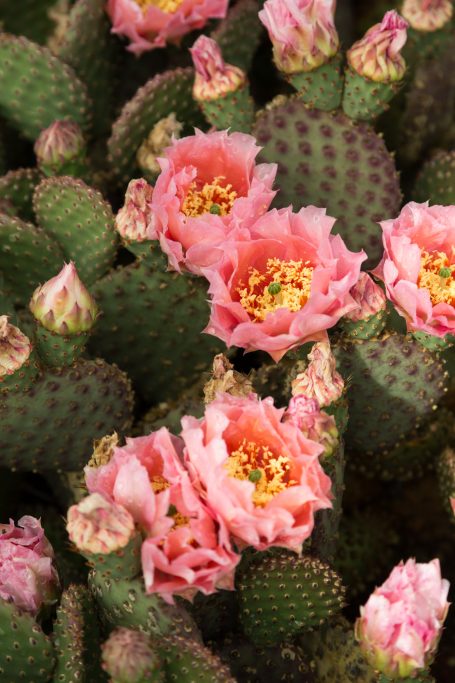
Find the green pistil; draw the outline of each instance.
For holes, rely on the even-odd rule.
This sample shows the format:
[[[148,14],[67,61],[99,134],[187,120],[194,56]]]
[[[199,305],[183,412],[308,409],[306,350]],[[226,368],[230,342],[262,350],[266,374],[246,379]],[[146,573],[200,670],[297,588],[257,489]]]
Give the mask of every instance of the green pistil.
[[[273,296],[275,296],[279,294],[281,290],[281,284],[278,282],[272,282],[268,287],[268,292]]]
[[[439,272],[439,276],[444,279],[446,279],[451,276],[451,269],[448,267],[442,267]]]
[[[221,213],[221,208],[219,205],[219,204],[214,203],[210,208],[210,212],[211,214],[220,215]]]
[[[249,474],[249,480],[254,483],[258,482],[261,478],[262,477],[262,473],[260,469],[254,469],[256,470],[252,470]]]
[[[172,504],[168,507],[167,516],[171,516],[172,517],[176,515],[178,511],[176,507]]]

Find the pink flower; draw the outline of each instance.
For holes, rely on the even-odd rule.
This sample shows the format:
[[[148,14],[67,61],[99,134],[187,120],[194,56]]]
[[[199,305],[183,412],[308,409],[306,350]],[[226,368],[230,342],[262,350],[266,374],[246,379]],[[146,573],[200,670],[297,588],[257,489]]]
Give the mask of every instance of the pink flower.
[[[11,519],[9,525],[0,525],[0,599],[12,601],[17,608],[30,613],[35,616],[43,605],[50,604],[56,600],[59,584],[58,575],[53,565],[54,551],[45,536],[40,521],[30,516],[23,516],[18,523],[18,528]]]
[[[382,222],[384,253],[382,261],[373,273],[385,283],[387,295],[398,311],[406,319],[408,330],[424,332],[441,338],[454,333],[455,327],[455,206],[431,206],[427,203],[419,204],[412,201],[403,208],[398,218]]]
[[[169,42],[173,43],[178,42],[180,38],[193,30],[203,28],[209,19],[224,18],[227,12],[228,0],[108,0],[107,10],[113,26],[112,32],[129,38],[130,42],[128,49],[137,54],[160,47],[164,47]]]
[[[232,588],[234,569],[240,559],[231,548],[227,531],[222,521],[207,508],[194,489],[189,477],[180,460],[181,442],[163,428],[147,436],[128,439],[125,447],[114,449],[114,454],[108,463],[98,468],[85,468],[86,480],[89,491],[102,493],[126,508],[147,536],[142,546],[142,564],[146,589],[150,593],[159,593],[167,602],[173,602],[173,594],[182,594],[190,600],[198,589],[207,594],[215,591],[217,587]]]
[[[237,346],[247,351],[262,350],[268,352],[276,362],[288,351],[306,342],[327,339],[326,330],[335,325],[342,316],[357,305],[348,292],[358,279],[362,261],[366,258],[364,252],[354,253],[348,250],[341,237],[329,234],[336,219],[326,216],[324,208],[307,207],[294,214],[290,208],[270,211],[250,227],[251,240],[225,242],[222,261],[202,270],[209,282],[212,299],[211,318],[205,331],[220,338],[229,346]]]
[[[449,605],[447,601],[449,582],[441,578],[439,559],[420,564],[411,558],[405,564],[401,563],[395,568],[382,586],[376,589],[364,606],[360,608],[360,616],[355,624],[356,636],[365,655],[373,667],[391,678],[412,676],[428,666],[435,652]]]
[[[292,396],[283,418],[285,422],[290,422],[299,428],[306,438],[321,444],[324,448],[324,455],[329,456],[333,451],[337,445],[339,436],[334,417],[321,410],[317,400],[308,398],[303,395]]]
[[[277,67],[282,71],[289,74],[310,71],[328,62],[330,58],[336,54],[339,46],[339,39],[334,23],[334,17],[336,0],[267,0],[259,14],[259,18],[268,31],[273,45],[274,56]]]
[[[328,406],[338,400],[342,396],[345,384],[343,379],[336,369],[336,360],[331,350],[330,343],[326,341],[315,344],[308,355],[309,364],[303,373],[298,374],[292,383],[292,395],[295,396],[303,395],[312,399],[316,399],[320,407]]]
[[[366,272],[361,272],[358,281],[349,292],[359,307],[347,313],[345,317],[349,320],[355,322],[366,320],[372,316],[386,309],[386,298],[383,291]]]
[[[211,507],[222,519],[239,544],[252,546],[260,551],[275,545],[299,551],[303,543],[311,534],[314,523],[314,514],[317,510],[331,507],[329,496],[331,483],[321,467],[318,457],[324,448],[306,438],[294,424],[282,422],[284,410],[275,408],[271,397],[261,401],[254,393],[247,398],[224,394],[208,405],[203,418],[183,417],[182,422],[182,437],[185,443],[185,458],[194,483]]]
[[[452,0],[404,0],[401,11],[403,15],[414,30],[425,32],[430,32],[438,30],[444,27],[450,20],[453,14],[453,5]]]
[[[396,11],[392,10],[386,13],[381,23],[376,24],[369,29],[363,38],[355,43],[347,53],[348,63],[357,73],[366,78],[378,82],[390,82],[402,79],[406,69],[406,65],[401,53],[407,39],[407,23]]]
[[[198,274],[201,266],[210,264],[221,256],[220,244],[235,230],[250,224],[267,210],[275,194],[272,187],[276,173],[276,164],[255,164],[255,158],[260,149],[252,136],[237,132],[229,134],[226,130],[206,133],[196,130],[195,135],[175,140],[164,158],[159,160],[162,171],[156,182],[153,198],[153,209],[155,213],[156,229],[149,234],[149,239],[159,239],[162,249],[168,256],[170,266],[179,272],[183,266]]]
[[[197,101],[212,100],[234,92],[246,84],[246,75],[240,68],[224,62],[219,46],[214,40],[202,34],[190,50],[196,72],[195,81],[193,88],[193,96]]]
[[[116,228],[119,233],[124,239],[134,241],[141,242],[147,239],[147,232],[153,224],[153,213],[151,207],[153,188],[144,178],[139,179],[134,179],[129,182],[125,196],[125,200],[124,205],[117,214],[115,221]]]
[[[96,554],[108,554],[124,548],[130,541],[135,533],[135,525],[131,514],[122,506],[111,502],[104,496],[99,493],[94,493],[82,499],[77,505],[70,506],[67,516],[67,530],[70,539],[81,553]]]

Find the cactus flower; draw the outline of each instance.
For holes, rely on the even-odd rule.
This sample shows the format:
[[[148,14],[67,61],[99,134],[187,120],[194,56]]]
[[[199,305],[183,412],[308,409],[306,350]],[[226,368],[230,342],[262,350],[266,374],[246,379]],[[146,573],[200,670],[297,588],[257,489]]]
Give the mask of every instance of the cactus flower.
[[[158,683],[164,679],[164,673],[160,674],[161,666],[159,658],[152,646],[150,635],[122,627],[114,630],[110,635],[108,639],[102,646],[102,668],[110,676],[112,683],[143,683],[147,681]]]
[[[225,523],[237,544],[263,550],[273,546],[280,546],[299,552],[303,543],[311,534],[314,524],[314,515],[317,510],[331,507],[330,496],[331,482],[321,467],[319,456],[324,449],[321,445],[306,438],[298,427],[291,423],[282,421],[284,410],[274,407],[272,397],[261,400],[255,395],[236,397],[224,393],[208,405],[201,420],[187,416],[182,419],[182,437],[185,444],[185,459],[194,483],[209,505]]]
[[[190,49],[196,73],[193,89],[193,95],[196,101],[201,101],[217,99],[227,94],[235,92],[246,84],[246,74],[238,67],[225,63],[222,57],[221,51],[216,41],[202,34]]]
[[[401,11],[401,13],[413,29],[424,32],[431,32],[443,28],[451,20],[453,13],[453,5],[452,0],[404,0]]]
[[[153,222],[153,214],[151,206],[153,191],[153,187],[148,184],[146,180],[142,179],[133,179],[129,183],[126,191],[124,205],[117,214],[115,220],[116,229],[124,240],[134,242],[141,242],[147,239],[147,232]]]
[[[181,462],[182,442],[163,428],[147,436],[128,439],[124,447],[114,449],[113,455],[108,463],[97,468],[87,467],[85,471],[87,486],[90,492],[105,495],[126,508],[147,537],[142,545],[142,567],[147,592],[160,594],[166,601],[172,602],[175,594],[183,595],[190,600],[198,590],[208,594],[214,592],[218,587],[232,588],[234,570],[239,558],[231,548],[227,531],[222,521],[208,509],[192,486],[189,476]]]
[[[341,398],[344,390],[344,381],[340,374],[336,371],[336,360],[331,350],[330,343],[326,341],[314,345],[308,356],[309,363],[304,372],[299,374],[292,382],[292,396],[302,395],[312,399],[316,399],[320,407],[328,406]]]
[[[32,348],[30,340],[16,327],[8,322],[8,318],[5,314],[0,317],[0,382],[7,376],[11,375],[23,366],[29,358]]]
[[[408,331],[423,332],[441,338],[455,333],[455,206],[430,206],[426,203],[409,202],[402,210],[397,218],[382,222],[384,253],[381,263],[372,273],[384,282],[386,289],[386,294],[397,310],[406,320]]]
[[[348,250],[340,236],[330,235],[335,219],[326,215],[324,209],[307,207],[294,214],[290,208],[270,211],[249,228],[251,240],[229,241],[223,245],[224,254],[220,262],[202,270],[210,284],[211,316],[205,332],[221,338],[228,346],[237,346],[247,351],[262,350],[270,354],[278,362],[286,352],[308,341],[326,340],[326,330],[335,325],[344,314],[357,306],[348,292],[359,277],[361,263],[366,257],[363,252],[355,253]]]
[[[376,24],[369,29],[363,38],[355,43],[347,53],[347,60],[352,69],[365,78],[376,82],[387,83],[403,79],[406,67],[401,51],[407,40],[407,22],[395,11],[391,10],[386,13],[381,23]]]
[[[331,455],[338,443],[339,434],[336,425],[334,417],[320,410],[319,403],[314,399],[310,399],[303,395],[298,395],[292,397],[284,415],[284,421],[293,423],[300,429],[306,438],[321,444],[324,448],[324,455],[327,456]]]
[[[111,502],[105,497],[97,492],[84,498],[76,505],[71,506],[68,511],[67,520],[67,530],[70,539],[81,553],[100,554],[104,555],[124,548],[130,541],[135,533],[135,525],[132,515],[122,506]]]
[[[222,19],[226,14],[229,0],[108,0],[107,11],[112,23],[112,33],[127,37],[130,41],[128,49],[138,55],[146,51],[164,46],[168,43],[177,43],[181,37],[194,30],[203,28],[209,19]]]
[[[59,581],[56,570],[53,565],[54,553],[52,547],[46,538],[40,521],[30,516],[24,516],[18,522],[18,526],[11,520],[9,524],[0,524],[0,599],[12,601],[17,608],[36,616],[42,607],[54,603],[58,597]]]
[[[202,266],[208,265],[221,256],[222,250],[220,246],[234,230],[249,225],[267,210],[276,193],[272,189],[276,173],[276,164],[255,164],[255,158],[260,150],[252,136],[243,133],[222,131],[206,133],[196,130],[195,135],[176,140],[159,161],[162,171],[156,182],[153,197],[156,230],[150,232],[149,238],[159,240],[172,268],[179,271],[184,267],[198,275]]]
[[[74,263],[70,262],[63,267],[59,274],[44,284],[37,287],[32,296],[29,306],[30,310],[36,319],[48,330],[61,335],[69,335],[81,333],[90,330],[97,316],[98,310],[94,300],[80,279]]]
[[[345,317],[349,320],[355,322],[368,319],[370,317],[386,309],[386,298],[382,288],[375,283],[371,276],[364,272],[361,272],[358,281],[350,291],[351,295],[356,302],[358,307],[347,313]]]
[[[413,677],[429,665],[435,652],[449,605],[447,601],[449,582],[441,577],[439,560],[435,559],[428,563],[417,563],[410,558],[405,564],[401,563],[395,567],[386,581],[374,591],[364,606],[360,608],[360,614],[355,627],[356,637],[367,659],[374,668],[389,678]]]
[[[266,28],[272,41],[275,62],[279,70],[287,74],[292,74],[311,71],[325,64],[337,53],[339,45],[339,39],[334,23],[336,0],[267,0],[259,14],[259,18]]]
[[[61,168],[68,162],[76,160],[85,156],[86,152],[86,143],[82,132],[78,124],[70,120],[57,120],[41,132],[34,145],[34,149],[38,164],[49,171],[49,175],[55,175],[59,174]]]

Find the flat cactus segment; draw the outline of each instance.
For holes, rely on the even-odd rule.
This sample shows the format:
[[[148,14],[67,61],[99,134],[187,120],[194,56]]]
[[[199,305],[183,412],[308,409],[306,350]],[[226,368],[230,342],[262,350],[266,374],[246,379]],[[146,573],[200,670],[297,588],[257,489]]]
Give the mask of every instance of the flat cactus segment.
[[[14,294],[16,304],[27,306],[30,297],[37,285],[46,281],[58,273],[63,264],[64,256],[58,244],[42,230],[31,224],[5,214],[0,214],[0,269],[7,285]]]
[[[54,23],[48,14],[53,5],[57,5],[57,0],[21,0],[20,7],[20,11],[18,11],[18,5],[7,0],[0,0],[0,23],[5,31],[15,34],[23,36],[38,43],[44,43],[47,37],[54,28]]]
[[[54,655],[52,643],[33,618],[28,614],[18,612],[12,604],[0,599],[0,682],[5,683],[15,683],[23,680],[29,683],[43,683],[51,679],[54,666]]]
[[[174,634],[174,636],[161,639],[158,643],[157,647],[165,669],[167,683],[236,683],[230,674],[229,668],[214,654],[200,643]]]
[[[202,334],[209,317],[206,289],[203,280],[165,271],[165,259],[161,259],[159,267],[145,259],[123,268],[119,268],[98,282],[92,291],[101,313],[91,338],[91,348],[108,360],[114,362],[130,376],[136,389],[148,402],[172,399],[185,388],[195,383],[211,361],[214,355],[220,351],[220,344],[210,336]]]
[[[225,61],[241,68],[245,71],[249,70],[255,52],[259,43],[263,29],[258,17],[258,13],[260,9],[260,3],[255,0],[240,0],[229,11],[226,17],[212,33],[211,37],[219,44]]]
[[[282,207],[293,204],[294,210],[310,204],[327,208],[327,213],[338,220],[333,231],[339,232],[352,250],[365,249],[373,263],[377,263],[382,253],[381,231],[376,222],[397,214],[401,199],[398,174],[392,157],[388,152],[383,141],[367,123],[356,124],[341,113],[333,114],[309,109],[295,98],[285,100],[278,98],[274,104],[259,114],[253,133],[264,148],[261,154],[263,161],[278,163],[277,187],[281,188],[276,199],[276,205]]]
[[[92,361],[80,361],[73,366],[54,370],[43,375],[28,392],[8,395],[0,404],[0,466],[19,470],[38,471],[54,470],[73,471],[83,468],[91,454],[94,440],[112,432],[129,433],[132,417],[132,395],[129,382],[122,372],[100,360]]]
[[[34,141],[42,129],[46,128],[55,120],[67,118],[72,119],[84,129],[88,127],[90,106],[85,86],[76,76],[72,69],[58,59],[46,48],[41,47],[25,38],[6,34],[0,34],[0,78],[2,85],[0,92],[0,113],[26,137]]]
[[[334,348],[338,369],[343,376],[350,378],[348,391],[349,409],[349,420],[346,436],[346,442],[351,450],[360,454],[366,459],[375,454],[385,454],[407,438],[415,435],[418,427],[428,421],[445,392],[446,376],[442,362],[417,341],[399,334],[393,334],[377,339],[359,343],[346,341]]]
[[[89,285],[104,275],[113,263],[117,247],[117,237],[112,209],[99,192],[86,185],[83,181],[69,177],[54,177],[43,180],[37,188],[34,197],[34,207],[38,221],[42,228],[59,243],[66,259],[74,261],[83,283]]]
[[[110,33],[111,26],[105,10],[106,0],[78,0],[71,9],[69,16],[69,21],[62,44],[59,46],[58,55],[60,59],[71,66],[81,80],[85,83],[92,102],[93,133],[100,134],[106,133],[109,127],[113,108],[114,70],[115,61],[114,56],[115,43]]]
[[[112,171],[121,183],[125,184],[133,177],[142,175],[137,166],[136,155],[140,146],[157,122],[174,112],[178,121],[184,122],[188,131],[192,131],[193,126],[201,124],[203,120],[197,106],[192,97],[192,89],[194,78],[194,72],[192,68],[179,69],[159,74],[145,84],[124,107],[119,117],[113,126],[111,136],[108,142],[109,158]]]
[[[413,192],[415,201],[420,202],[430,201],[431,204],[451,205],[455,204],[455,150],[451,151],[446,151],[440,150],[422,166],[416,181]]]
[[[42,178],[41,173],[35,168],[23,168],[10,171],[0,179],[0,199],[4,199],[12,204],[18,216],[24,220],[33,222],[35,219],[33,208],[33,195],[36,187]]]

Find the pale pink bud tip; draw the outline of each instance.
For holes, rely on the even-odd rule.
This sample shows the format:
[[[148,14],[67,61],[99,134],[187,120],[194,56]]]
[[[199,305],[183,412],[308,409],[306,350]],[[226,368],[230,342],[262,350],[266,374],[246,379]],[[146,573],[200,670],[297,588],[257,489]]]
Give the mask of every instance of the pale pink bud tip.
[[[153,188],[146,180],[142,179],[134,179],[129,182],[125,196],[125,203],[118,213],[115,220],[116,228],[119,233],[125,240],[133,242],[140,242],[149,239],[148,234],[153,233],[153,214],[151,202],[152,202]]]
[[[35,616],[43,606],[56,601],[59,585],[59,579],[53,564],[54,553],[52,548],[45,536],[40,521],[30,516],[24,516],[18,522],[18,526],[11,520],[9,524],[0,524],[0,599],[12,602],[18,609],[26,611]]]
[[[431,32],[443,28],[451,20],[453,13],[453,7],[452,0],[404,0],[401,12],[412,28],[418,31],[427,32]]]
[[[80,552],[94,554],[108,554],[123,548],[129,543],[135,532],[135,524],[132,516],[123,506],[111,502],[99,493],[94,493],[83,499],[80,503],[69,508],[67,519],[67,530],[70,538]]]
[[[292,396],[304,395],[308,398],[317,400],[320,407],[328,406],[332,403],[337,401],[342,395],[344,390],[344,381],[340,374],[336,371],[336,361],[331,351],[330,342],[320,342],[315,344],[308,356],[310,363],[304,372],[299,374],[292,383]]]
[[[35,143],[34,150],[39,164],[57,168],[66,162],[77,158],[85,152],[85,142],[84,137],[80,128],[75,122],[67,120],[60,120],[53,123],[41,132]]]
[[[0,316],[0,378],[12,375],[16,370],[20,369],[29,358],[32,348],[30,340],[16,327],[10,324],[6,315]]]
[[[273,45],[275,62],[280,70],[288,74],[311,71],[326,63],[337,53],[339,45],[339,38],[334,24],[335,0],[267,0],[259,14],[259,18],[267,29]]]
[[[152,647],[149,635],[125,628],[117,628],[102,646],[102,667],[109,675],[114,683],[141,683],[145,681],[158,681],[162,679],[157,675],[161,668],[159,658]]]
[[[241,69],[235,66],[225,63],[222,57],[220,48],[214,40],[202,34],[195,42],[193,46],[190,50],[196,72],[193,94],[196,100],[211,100],[236,91],[244,85],[246,81],[246,75]]]
[[[349,291],[352,297],[358,305],[358,308],[354,309],[346,314],[346,319],[355,322],[367,319],[386,309],[386,297],[381,287],[377,285],[371,277],[367,273],[361,272],[357,284]]]
[[[328,456],[333,452],[338,442],[339,436],[334,417],[320,410],[318,401],[305,397],[307,396],[299,395],[291,398],[287,409],[284,416],[284,421],[292,423],[300,429],[306,438],[308,438],[321,444],[324,448],[324,455]]]
[[[98,310],[95,302],[79,278],[74,262],[70,262],[63,267],[59,274],[36,289],[32,296],[29,306],[30,310],[36,319],[47,329],[58,334],[65,335],[77,334],[90,330],[97,316]]]
[[[416,563],[414,559],[410,559],[405,564],[401,563],[395,567],[383,585],[375,590],[364,606],[360,608],[360,614],[355,627],[356,636],[365,655],[373,667],[390,678],[403,677],[412,677],[429,665],[435,653],[449,605],[447,601],[449,582],[441,578],[439,559],[435,559],[428,563]]]
[[[349,64],[358,74],[373,81],[386,83],[397,81],[403,78],[407,66],[400,52],[407,41],[407,22],[395,11],[387,11],[381,23],[377,24],[370,28],[362,39],[353,45],[347,54]]]

